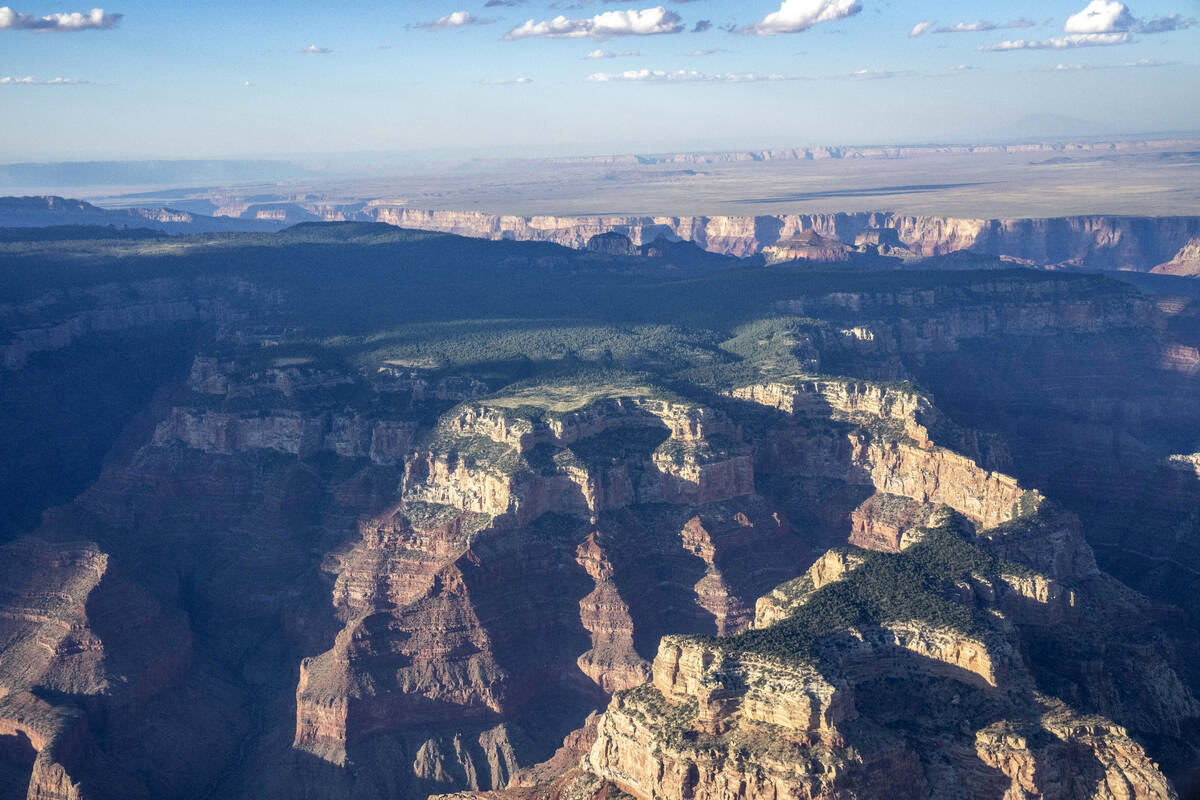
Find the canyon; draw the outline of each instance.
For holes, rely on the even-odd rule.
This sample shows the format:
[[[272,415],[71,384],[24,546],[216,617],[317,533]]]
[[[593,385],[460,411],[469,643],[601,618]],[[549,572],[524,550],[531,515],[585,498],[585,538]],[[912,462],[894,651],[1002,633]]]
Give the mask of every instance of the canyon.
[[[1050,222],[935,221],[885,215],[605,222],[401,214],[390,221],[428,234],[347,221],[219,240],[113,238],[0,247],[3,401],[29,418],[57,420],[22,442],[31,473],[52,484],[61,455],[90,442],[69,485],[32,493],[0,534],[0,794],[59,800],[154,797],[827,798],[835,797],[1178,798],[1200,786],[1199,520],[1197,301],[1168,287],[1155,294],[1102,275],[1020,268],[1021,262],[1146,270],[1174,259],[1196,233],[1196,219],[1082,218]],[[613,231],[637,247],[673,237],[740,258],[815,230],[802,247],[903,248],[919,259],[963,249],[1012,259],[986,270],[891,269],[846,260],[826,271],[791,262],[684,270],[660,255],[588,242]],[[80,394],[108,400],[104,420],[71,405]],[[119,354],[126,367],[94,361],[97,348]]]
[[[218,231],[275,231],[296,223],[330,221],[379,222],[407,229],[434,231],[482,239],[545,242],[583,251],[608,237],[607,253],[617,255],[671,242],[691,242],[704,251],[744,259],[761,258],[769,264],[795,261],[837,264],[868,256],[899,266],[921,261],[928,267],[968,269],[1020,265],[1062,269],[1115,270],[1181,275],[1196,275],[1196,241],[1200,236],[1200,216],[1154,217],[1091,215],[1055,218],[965,218],[880,212],[859,212],[741,216],[515,216],[451,210],[423,210],[381,201],[342,203],[306,200],[274,204],[234,204],[215,207],[214,217],[166,208],[101,209],[86,202],[55,197],[0,198],[0,226],[90,225],[105,224],[174,233],[198,233]],[[967,252],[981,260],[957,262],[933,259]]]

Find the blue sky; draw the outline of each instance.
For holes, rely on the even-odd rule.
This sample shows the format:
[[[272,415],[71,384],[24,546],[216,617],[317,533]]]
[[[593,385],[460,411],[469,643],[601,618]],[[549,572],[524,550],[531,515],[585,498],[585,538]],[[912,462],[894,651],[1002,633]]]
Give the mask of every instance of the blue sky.
[[[554,3],[537,0],[487,7],[484,0],[331,3],[126,0],[93,12],[89,7],[37,0],[0,11],[0,161],[162,157],[277,156],[366,151],[522,154],[651,151],[726,147],[967,141],[1200,130],[1200,23],[1200,0],[1087,0],[992,3],[775,0]],[[936,32],[962,23],[975,28],[997,26],[984,31]],[[588,59],[594,50],[634,55]],[[932,23],[922,35],[910,35],[920,22]]]

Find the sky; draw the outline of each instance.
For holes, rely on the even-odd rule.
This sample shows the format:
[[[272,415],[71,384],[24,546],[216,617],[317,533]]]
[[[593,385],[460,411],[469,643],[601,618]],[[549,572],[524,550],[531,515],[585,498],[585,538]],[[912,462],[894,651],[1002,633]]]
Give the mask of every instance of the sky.
[[[1009,2],[848,0],[559,0],[361,0],[350,2],[116,0],[100,9],[59,2],[23,1],[0,12],[0,161],[250,157],[288,158],[343,153],[530,155],[644,152],[821,145],[985,142],[1200,132],[1200,0],[1013,0]]]

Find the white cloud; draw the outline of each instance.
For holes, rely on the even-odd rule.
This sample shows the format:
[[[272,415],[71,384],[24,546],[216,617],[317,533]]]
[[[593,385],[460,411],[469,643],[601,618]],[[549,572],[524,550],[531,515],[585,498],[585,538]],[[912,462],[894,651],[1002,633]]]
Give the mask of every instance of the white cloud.
[[[531,84],[534,80],[526,76],[508,79],[494,79],[481,81],[484,84],[494,86],[510,86]]]
[[[863,8],[856,0],[783,0],[779,11],[768,14],[762,21],[744,29],[745,32],[763,35],[771,35],[804,31],[819,23],[834,21],[858,14]]]
[[[23,85],[28,86],[32,85],[45,86],[74,85],[83,85],[91,83],[90,81],[79,79],[61,77],[45,80],[35,78],[31,76],[18,77],[0,76],[0,85]]]
[[[1043,40],[1010,40],[988,45],[979,46],[980,51],[1006,52],[1027,49],[1070,49],[1082,47],[1123,45],[1135,41],[1129,33],[1094,33],[1092,34],[1073,34],[1061,37],[1054,37]]]
[[[719,48],[712,49],[705,49],[693,50],[683,54],[688,57],[701,57],[713,55],[721,53],[728,52],[727,50]]]
[[[684,29],[679,15],[660,6],[642,10],[616,10],[601,13],[589,18],[571,19],[561,15],[550,20],[538,22],[531,19],[509,31],[504,38],[511,40],[530,38],[605,38],[614,36],[672,34],[680,32]]]
[[[677,82],[689,82],[710,83],[714,82],[737,83],[793,80],[793,78],[779,74],[741,73],[705,73],[692,70],[662,71],[664,70],[628,70],[618,73],[596,73],[588,76],[587,81],[603,83],[620,82],[670,83]]]
[[[934,27],[935,23],[934,21],[921,21],[916,24],[909,33],[909,37],[912,38],[919,37]]]
[[[978,20],[970,22],[960,22],[955,25],[937,28],[933,32],[939,34],[973,32],[984,32],[1005,29],[1017,29],[1034,27],[1035,23],[1027,18],[1020,18],[1001,25],[982,20]]]
[[[1051,68],[1044,68],[1037,71],[1062,72],[1069,72],[1133,68],[1146,68],[1170,66],[1176,62],[1157,61],[1149,59],[1139,59],[1139,60],[1107,65],[1082,64],[1078,63],[1072,64],[1061,63]]]
[[[429,30],[436,30],[456,28],[474,25],[489,24],[494,23],[495,19],[475,17],[466,10],[456,11],[432,21],[412,24],[407,27]]]
[[[642,55],[640,51],[629,50],[615,51],[608,51],[601,49],[595,49],[587,54],[584,58],[587,60],[600,60],[627,57],[638,57]]]
[[[1069,17],[1064,26],[1064,32],[1071,34],[1097,34],[1131,30],[1137,22],[1124,4],[1115,0],[1092,0],[1083,10]]]
[[[832,76],[835,78],[853,80],[883,80],[914,75],[915,73],[911,71],[902,71],[862,69],[844,75]]]
[[[976,32],[989,31],[995,29],[996,24],[980,20],[968,23],[966,22],[960,22],[952,26],[938,28],[933,32],[938,33],[971,32]]]
[[[23,30],[38,32],[68,32],[109,29],[117,27],[124,15],[119,13],[106,13],[102,8],[94,8],[88,13],[73,12],[69,13],[55,13],[40,17],[29,14],[17,12],[7,6],[1,6],[0,11],[0,29]]]
[[[1085,8],[1069,17],[1064,26],[1064,35],[1041,40],[1010,40],[980,47],[979,50],[1000,52],[1027,49],[1065,49],[1094,46],[1107,46],[1129,44],[1135,42],[1134,33],[1151,34],[1185,29],[1195,24],[1195,20],[1173,15],[1150,19],[1139,19],[1132,14],[1127,6],[1118,0],[1091,0]]]
[[[314,45],[307,46],[299,51],[300,53],[305,54],[322,55],[334,52],[331,49]]]
[[[1158,18],[1140,19],[1134,16],[1127,6],[1116,0],[1092,0],[1083,10],[1069,17],[1064,26],[1064,32],[1071,34],[1092,34],[1122,32],[1153,34],[1185,29],[1195,24],[1195,20],[1183,18],[1176,14]]]

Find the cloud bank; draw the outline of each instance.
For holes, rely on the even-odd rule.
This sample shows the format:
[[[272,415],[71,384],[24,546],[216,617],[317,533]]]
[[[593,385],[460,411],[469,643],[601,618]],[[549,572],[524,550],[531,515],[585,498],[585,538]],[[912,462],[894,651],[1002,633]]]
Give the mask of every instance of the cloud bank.
[[[1159,61],[1148,59],[1139,59],[1139,60],[1107,65],[1079,64],[1081,63],[1069,64],[1062,63],[1050,68],[1043,68],[1037,71],[1062,72],[1070,72],[1135,68],[1147,68],[1171,66],[1176,62]]]
[[[114,28],[119,24],[124,15],[119,13],[106,13],[102,8],[94,8],[89,12],[55,13],[40,17],[15,11],[7,6],[0,6],[0,30],[24,30],[36,32],[74,32],[86,30],[101,30]]]
[[[672,34],[683,31],[682,21],[678,14],[660,6],[642,10],[616,10],[601,13],[589,18],[571,19],[561,15],[550,20],[538,22],[531,19],[509,31],[504,38],[511,40],[530,38],[605,38],[618,36]]]
[[[1074,34],[1042,40],[1010,40],[978,47],[980,51],[1004,52],[1028,49],[1070,49],[1082,47],[1123,45],[1134,41],[1130,33],[1090,33],[1088,34]]]
[[[761,21],[744,29],[744,32],[762,35],[802,32],[820,23],[834,21],[855,15],[862,11],[862,6],[855,0],[783,0],[779,11],[770,13]]]

